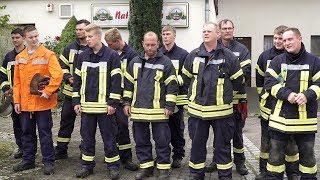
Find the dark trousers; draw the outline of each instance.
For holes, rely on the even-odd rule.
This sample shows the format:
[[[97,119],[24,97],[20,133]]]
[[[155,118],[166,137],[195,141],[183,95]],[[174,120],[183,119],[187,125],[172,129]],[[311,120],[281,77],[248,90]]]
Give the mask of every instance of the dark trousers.
[[[241,120],[241,114],[236,110],[234,110],[234,126],[233,145],[234,164],[239,165],[245,164],[245,159],[243,141],[243,129],[245,125],[245,122]]]
[[[60,128],[58,134],[57,144],[56,149],[56,153],[62,154],[66,154],[68,149],[68,145],[70,141],[71,137],[71,135],[74,129],[74,125],[76,117],[76,112],[75,114],[74,108],[72,104],[72,99],[67,97],[65,97],[62,108],[61,115]]]
[[[28,163],[32,164],[35,163],[35,157],[37,150],[37,144],[36,125],[38,128],[38,132],[40,141],[42,157],[42,161],[45,165],[49,164],[53,164],[55,160],[55,156],[52,137],[52,128],[53,124],[52,121],[51,110],[46,110],[44,111],[37,111],[32,113],[30,112],[22,112],[20,118],[21,116],[22,134],[23,159],[23,160]]]
[[[132,159],[132,155],[130,138],[128,126],[128,117],[124,114],[122,104],[120,104],[116,109],[115,118],[116,116],[116,121],[118,128],[117,140],[120,158],[121,162],[131,161]]]
[[[271,137],[271,141],[270,142],[271,146],[270,153],[268,161],[267,170],[268,170],[267,174],[266,179],[270,180],[274,180],[283,179],[284,170],[283,169],[285,165],[285,150],[290,139],[290,138],[294,138],[297,144],[299,151],[299,167],[301,178],[301,180],[308,179],[317,179],[316,176],[317,172],[316,165],[316,161],[314,151],[315,133],[307,134],[288,134],[280,132],[273,130],[268,130]]]
[[[267,172],[266,165],[267,167],[267,162],[269,158],[270,146],[270,140],[271,138],[268,132],[268,121],[262,118],[260,119],[261,127],[261,135],[260,160],[259,164],[260,172]],[[286,162],[285,163],[287,176],[290,176],[294,174],[299,174],[299,168],[298,170],[299,162],[297,157],[298,155],[298,148],[295,141],[292,135],[288,141],[288,142],[287,146],[285,150],[285,156],[288,158],[285,158]]]
[[[13,110],[11,114],[11,116],[13,123],[13,129],[16,143],[18,147],[18,148],[22,150],[22,131],[20,115],[15,112],[15,110]]]
[[[185,126],[184,123],[184,112],[183,106],[177,106],[179,110],[179,111],[173,114],[169,117],[169,125],[171,133],[171,144],[173,148],[173,154],[172,158],[175,159],[181,159],[185,156],[185,152],[184,147],[185,146],[184,131]]]
[[[217,164],[219,178],[227,177],[228,178],[232,178],[232,164],[233,166],[231,155],[231,140],[233,136],[234,132],[234,124],[233,117],[224,118],[212,120],[204,120],[193,117],[189,119],[192,123],[192,127],[193,129],[191,154],[189,166],[191,173],[201,175],[199,176],[204,177],[205,173],[204,169],[207,151],[206,146],[207,140],[209,136],[209,129],[211,125],[214,130],[214,136],[215,156]]]
[[[95,148],[96,142],[95,137],[96,133],[97,125],[98,124],[102,139],[104,144],[105,158],[106,163],[108,168],[119,168],[120,162],[120,158],[118,154],[118,150],[116,144],[117,127],[115,119],[113,115],[109,116],[106,114],[95,114],[81,113],[81,127],[80,131],[82,139],[81,150],[82,156],[81,165],[86,168],[91,169],[95,168],[95,163],[94,159],[95,155]]]
[[[155,147],[156,151],[157,159],[156,158],[157,167],[163,169],[170,169],[170,152],[171,154],[170,141],[171,137],[168,122],[151,122],[152,131],[153,139],[155,142]],[[150,127],[149,129],[150,122],[133,122],[133,134],[136,145],[136,152],[138,159],[140,163],[140,168],[146,168],[153,167],[153,163],[152,146],[150,139]]]

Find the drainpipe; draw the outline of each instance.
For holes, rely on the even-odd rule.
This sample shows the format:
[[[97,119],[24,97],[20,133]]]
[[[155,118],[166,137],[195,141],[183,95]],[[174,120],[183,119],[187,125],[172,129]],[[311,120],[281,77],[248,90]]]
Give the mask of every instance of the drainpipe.
[[[205,0],[205,22],[212,21],[212,22],[216,22],[216,15],[215,8],[215,4],[214,0]]]

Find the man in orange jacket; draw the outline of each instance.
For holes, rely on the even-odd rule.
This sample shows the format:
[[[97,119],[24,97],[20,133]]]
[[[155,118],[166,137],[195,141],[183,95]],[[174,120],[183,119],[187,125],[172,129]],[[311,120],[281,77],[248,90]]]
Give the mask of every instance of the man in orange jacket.
[[[57,93],[53,93],[59,88],[63,75],[63,73],[58,61],[54,53],[43,46],[39,44],[38,36],[39,37],[37,29],[33,26],[26,26],[24,29],[25,39],[27,46],[21,53],[16,56],[16,61],[14,77],[14,101],[16,114],[17,113],[21,115],[22,136],[23,160],[12,168],[16,172],[25,170],[35,168],[35,157],[37,150],[37,145],[36,126],[38,126],[38,130],[41,147],[41,152],[43,157],[42,161],[44,165],[44,174],[49,175],[54,173],[54,166],[55,156],[52,137],[52,131],[51,131],[53,124],[52,122],[51,109],[57,105]],[[30,84],[31,80],[36,73],[40,73],[42,75],[50,77],[50,82],[44,89],[39,91],[42,95],[35,95],[30,93]]]

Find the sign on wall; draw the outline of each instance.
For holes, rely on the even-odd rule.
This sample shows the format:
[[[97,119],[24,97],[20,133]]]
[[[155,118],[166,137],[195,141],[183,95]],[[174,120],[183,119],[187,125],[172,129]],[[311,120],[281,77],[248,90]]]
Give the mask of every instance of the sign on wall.
[[[91,6],[92,18],[92,22],[102,27],[127,27],[129,19],[129,3],[100,3],[98,4],[92,4]],[[189,10],[188,3],[163,3],[162,20],[162,25],[166,25],[168,24],[172,25],[176,27],[188,27],[189,23]]]

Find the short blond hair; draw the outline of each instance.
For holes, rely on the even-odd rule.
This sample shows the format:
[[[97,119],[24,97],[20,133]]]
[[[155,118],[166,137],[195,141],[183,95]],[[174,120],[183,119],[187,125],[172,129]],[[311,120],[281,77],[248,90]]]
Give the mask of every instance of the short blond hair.
[[[176,30],[175,27],[174,27],[170,25],[167,25],[162,28],[162,32],[169,31],[170,31],[174,34],[176,34]]]
[[[102,35],[102,31],[101,27],[95,24],[90,24],[88,25],[84,28],[85,32],[95,31],[95,35],[96,34],[101,36]]]
[[[105,34],[105,40],[108,41],[116,42],[118,40],[122,40],[122,38],[120,32],[117,28],[110,28],[112,29],[108,29]]]

